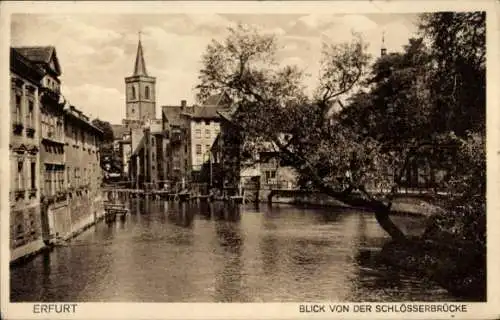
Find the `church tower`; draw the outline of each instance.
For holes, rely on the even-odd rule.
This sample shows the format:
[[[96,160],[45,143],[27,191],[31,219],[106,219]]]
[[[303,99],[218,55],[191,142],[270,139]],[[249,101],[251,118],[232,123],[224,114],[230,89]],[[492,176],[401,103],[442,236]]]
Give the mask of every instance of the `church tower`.
[[[148,120],[156,118],[156,94],[155,90],[156,78],[148,75],[145,63],[141,41],[139,33],[139,38],[133,75],[125,78],[126,90],[126,119],[130,122],[137,122],[144,123]]]

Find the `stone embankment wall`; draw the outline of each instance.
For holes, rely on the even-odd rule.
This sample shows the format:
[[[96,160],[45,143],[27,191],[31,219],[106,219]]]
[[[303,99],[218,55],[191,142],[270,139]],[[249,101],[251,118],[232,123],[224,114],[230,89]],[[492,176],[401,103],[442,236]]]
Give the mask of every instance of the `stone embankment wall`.
[[[40,215],[40,205],[36,204],[33,206],[17,210],[11,210],[10,219],[10,243],[11,253],[10,260],[13,261],[30,254],[30,253],[39,251],[45,246],[42,237],[42,231]]]
[[[440,208],[439,204],[427,200],[416,195],[406,195],[395,198],[394,200],[391,209],[394,213],[400,213],[412,215],[429,216],[440,212],[444,209]],[[323,207],[344,207],[349,208],[351,207],[325,194],[318,193],[298,194],[292,197],[287,197],[276,195],[273,196],[272,203],[283,203]],[[261,189],[258,194],[259,202],[267,202],[271,190]],[[246,191],[247,201],[254,201],[256,198],[256,190],[249,189]]]
[[[92,196],[88,193],[84,191],[79,191],[67,196],[66,200],[56,202],[49,205],[47,215],[42,215],[40,205],[23,211],[13,211],[10,218],[15,220],[11,224],[10,236],[11,262],[18,262],[35,254],[49,247],[44,239],[53,242],[56,238],[67,240],[77,235],[104,217],[104,212],[103,195]]]

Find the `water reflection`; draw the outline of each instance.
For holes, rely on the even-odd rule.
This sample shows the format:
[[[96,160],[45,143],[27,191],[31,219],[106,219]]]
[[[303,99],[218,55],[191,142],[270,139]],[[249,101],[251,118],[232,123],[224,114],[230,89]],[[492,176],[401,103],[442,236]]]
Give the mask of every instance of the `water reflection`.
[[[131,210],[126,219],[108,225],[101,223],[85,232],[70,243],[68,247],[56,248],[53,252],[38,256],[30,262],[11,269],[11,301],[60,301],[187,302],[312,301],[399,301],[405,300],[436,301],[454,300],[442,289],[434,283],[389,269],[376,259],[377,253],[388,239],[377,224],[373,216],[351,211],[316,210],[285,206],[256,208],[220,203],[195,202],[187,203],[132,199],[129,204]]]
[[[240,301],[248,301],[242,287],[242,273],[243,268],[242,257],[242,248],[244,240],[241,231],[239,221],[240,216],[239,209],[235,211],[232,206],[226,205],[217,210],[217,220],[215,224],[215,229],[219,245],[223,250],[223,266],[221,271],[216,273],[215,284],[215,296],[217,301],[225,302]]]
[[[47,289],[52,287],[51,276],[51,256],[48,252],[44,252],[42,256],[42,268],[41,285],[44,290],[42,291],[41,295],[44,296],[50,296],[50,291],[46,291]]]
[[[201,217],[207,220],[211,220],[214,205],[212,202],[206,201],[200,201],[199,204],[199,211],[200,217]]]
[[[192,228],[193,224],[194,216],[194,211],[190,209],[190,204],[183,202],[178,202],[180,203],[175,203],[169,208],[167,216],[168,216],[168,220],[178,226],[185,228]]]

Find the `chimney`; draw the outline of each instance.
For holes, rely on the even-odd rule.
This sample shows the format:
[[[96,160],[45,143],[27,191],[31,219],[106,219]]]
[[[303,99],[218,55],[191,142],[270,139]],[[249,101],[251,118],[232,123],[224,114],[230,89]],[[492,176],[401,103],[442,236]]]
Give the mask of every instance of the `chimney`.
[[[181,100],[181,109],[184,110],[186,106],[187,103],[186,100]]]

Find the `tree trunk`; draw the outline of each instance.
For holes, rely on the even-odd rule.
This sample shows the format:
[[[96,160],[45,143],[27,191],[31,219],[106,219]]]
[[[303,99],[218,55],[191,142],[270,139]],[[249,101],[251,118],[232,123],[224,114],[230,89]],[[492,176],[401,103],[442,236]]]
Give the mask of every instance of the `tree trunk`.
[[[379,208],[375,210],[375,217],[380,226],[391,236],[393,240],[398,241],[405,241],[406,237],[399,227],[393,223],[389,216],[390,212],[390,208],[384,205]]]
[[[326,194],[342,202],[355,207],[362,207],[370,210],[375,213],[375,217],[380,226],[391,236],[393,240],[402,242],[407,239],[405,235],[401,230],[390,218],[390,205],[387,205],[380,201],[373,198],[367,199],[362,199],[361,197],[353,196],[350,191],[350,189],[340,192],[334,190],[324,185],[318,189]]]

